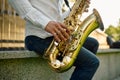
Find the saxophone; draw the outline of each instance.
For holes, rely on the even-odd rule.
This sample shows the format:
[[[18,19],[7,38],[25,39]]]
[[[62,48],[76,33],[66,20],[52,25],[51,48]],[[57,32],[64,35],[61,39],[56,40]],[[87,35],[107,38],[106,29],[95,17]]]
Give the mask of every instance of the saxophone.
[[[48,60],[48,62],[54,71],[55,70],[57,72],[63,72],[69,70],[72,66],[82,46],[89,34],[93,31],[99,27],[102,31],[104,28],[104,27],[100,16],[97,10],[95,9],[93,9],[93,13],[91,14],[86,18],[82,21],[80,19],[81,15],[82,15],[86,8],[86,1],[88,0],[76,0],[76,2],[75,2],[69,15],[64,19],[64,24],[69,28],[67,29],[72,29],[72,31],[70,35],[70,37],[67,41],[63,41],[59,42],[59,43],[54,40],[52,42],[46,51],[45,50],[44,58]]]

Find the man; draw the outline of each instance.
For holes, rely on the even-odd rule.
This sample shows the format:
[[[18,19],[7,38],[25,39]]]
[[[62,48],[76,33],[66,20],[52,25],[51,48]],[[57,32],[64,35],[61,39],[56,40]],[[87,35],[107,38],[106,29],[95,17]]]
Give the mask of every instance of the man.
[[[61,40],[66,41],[70,36],[70,31],[62,22],[67,13],[62,14],[62,6],[63,0],[9,0],[9,2],[11,5],[22,18],[26,20],[26,31],[25,44],[27,49],[31,51],[34,51],[39,54],[43,55],[45,50],[46,49],[47,49],[53,39],[53,38],[58,42],[63,41]],[[95,39],[91,38],[87,38],[86,42],[85,43],[81,49],[74,64],[75,68],[75,69],[72,75],[71,76],[70,80],[91,80],[95,73],[99,65],[99,61],[97,57],[95,55],[97,51],[99,43],[98,45],[98,43]],[[88,4],[89,4],[89,0],[88,0]]]

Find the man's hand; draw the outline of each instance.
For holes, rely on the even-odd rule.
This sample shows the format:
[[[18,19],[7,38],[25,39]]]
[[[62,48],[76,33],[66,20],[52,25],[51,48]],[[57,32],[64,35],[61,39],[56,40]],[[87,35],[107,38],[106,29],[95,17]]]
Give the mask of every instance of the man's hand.
[[[70,35],[70,30],[68,30],[66,26],[63,24],[59,22],[51,21],[47,24],[47,25],[45,29],[46,31],[52,34],[53,34],[54,38],[57,42],[63,41],[67,41],[65,40],[69,39]]]

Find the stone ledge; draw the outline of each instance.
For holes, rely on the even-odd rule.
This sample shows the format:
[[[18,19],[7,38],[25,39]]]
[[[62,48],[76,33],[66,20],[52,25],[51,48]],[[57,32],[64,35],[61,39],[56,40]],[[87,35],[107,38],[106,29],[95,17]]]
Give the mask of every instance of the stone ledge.
[[[99,49],[98,52],[98,54],[105,53],[103,54],[110,53],[120,53],[120,49]]]
[[[43,59],[39,57],[42,57],[38,55],[31,51],[23,50],[19,51],[0,51],[0,80],[69,80],[70,77],[74,69],[74,67],[73,67],[69,70],[67,72],[61,73],[57,73],[52,70],[48,65],[48,63]],[[120,49],[102,49],[98,50],[98,58],[99,58],[101,63],[100,67],[94,77],[93,80],[113,80],[120,75],[120,68],[119,70],[120,62]]]
[[[26,58],[37,57],[41,57],[39,55],[33,52],[33,51],[22,50],[20,51],[0,51],[0,59],[9,59],[14,58],[12,59],[17,58]],[[105,53],[105,54],[108,53],[120,53],[120,49],[99,49],[98,52],[98,54]]]
[[[0,51],[0,80],[69,80],[70,77],[74,69],[74,67],[73,67],[69,70],[63,73],[57,73],[53,70],[50,67],[45,59],[44,59],[40,56],[31,51]]]
[[[5,59],[18,58],[29,58],[34,57],[38,57],[40,56],[34,53],[35,52],[24,50],[20,50],[22,51],[0,51],[0,59]]]

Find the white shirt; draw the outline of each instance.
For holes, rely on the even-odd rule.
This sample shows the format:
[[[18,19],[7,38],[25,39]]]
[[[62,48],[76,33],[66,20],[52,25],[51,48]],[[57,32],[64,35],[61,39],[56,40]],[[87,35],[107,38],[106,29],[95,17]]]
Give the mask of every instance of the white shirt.
[[[63,0],[8,0],[11,5],[16,11],[20,16],[26,20],[26,36],[33,35],[40,37],[40,38],[44,38],[52,36],[53,35],[45,31],[45,27],[48,23],[50,21],[57,21],[61,22],[63,20],[62,7]]]

